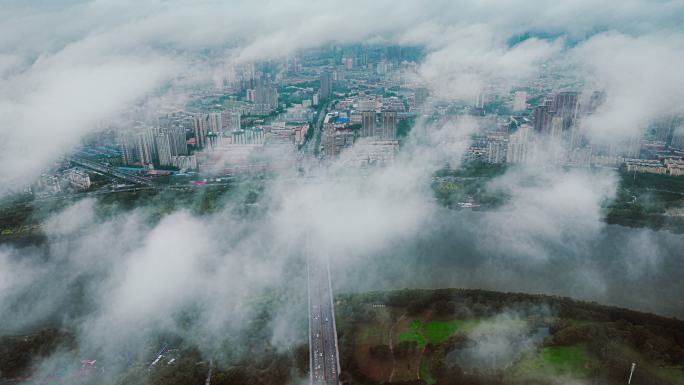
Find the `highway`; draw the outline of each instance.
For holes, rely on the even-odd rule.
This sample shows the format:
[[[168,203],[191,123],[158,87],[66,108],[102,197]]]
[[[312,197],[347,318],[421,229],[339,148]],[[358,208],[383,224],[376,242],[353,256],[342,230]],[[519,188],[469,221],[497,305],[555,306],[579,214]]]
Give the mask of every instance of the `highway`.
[[[339,357],[330,274],[328,264],[315,258],[309,257],[307,270],[308,274],[309,309],[309,336],[310,358],[310,385],[339,385],[338,377],[340,368]]]

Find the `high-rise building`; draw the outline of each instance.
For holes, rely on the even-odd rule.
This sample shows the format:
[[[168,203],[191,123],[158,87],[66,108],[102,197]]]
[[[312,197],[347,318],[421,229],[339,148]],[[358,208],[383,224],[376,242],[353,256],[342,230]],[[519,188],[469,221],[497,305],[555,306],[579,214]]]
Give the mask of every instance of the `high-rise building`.
[[[486,98],[485,94],[481,93],[479,95],[478,93],[475,103],[475,108],[483,109],[486,102]]]
[[[679,150],[684,150],[684,125],[677,127],[673,130],[673,133],[670,146],[674,149]]]
[[[427,88],[419,88],[414,91],[415,102],[416,106],[419,107],[425,103],[429,95],[429,92]]]
[[[175,127],[163,128],[160,131],[168,137],[169,145],[170,152],[172,156],[186,155],[188,154],[185,129],[182,127],[173,126]]]
[[[254,102],[255,112],[258,114],[267,114],[274,110],[278,107],[278,95],[277,91],[275,87],[267,86],[258,86],[255,90],[255,98]]]
[[[551,109],[555,116],[563,118],[563,129],[566,130],[570,128],[574,123],[577,117],[579,106],[578,92],[560,92],[554,96]]]
[[[127,165],[140,164],[144,167],[151,167],[158,158],[157,150],[157,146],[155,142],[155,136],[160,132],[158,128],[153,127],[137,126],[135,132],[122,135],[120,139],[120,145],[122,156],[122,162]]]
[[[602,91],[594,91],[591,96],[585,110],[585,114],[592,114],[605,102],[607,98],[607,94]]]
[[[536,106],[534,110],[533,121],[534,127],[534,131],[545,134],[550,131],[551,121],[553,115],[550,109],[550,107],[547,103]]]
[[[166,132],[160,132],[154,137],[160,166],[173,166],[170,138],[169,134]]]
[[[239,111],[222,111],[221,116],[222,130],[232,131],[241,129],[241,115]]]
[[[188,124],[188,114],[179,111],[165,115],[159,118],[159,132],[166,134],[168,136],[170,152],[172,156],[183,155],[188,155],[186,136],[186,127]]]
[[[376,118],[376,111],[363,111],[362,114],[362,122],[361,137],[370,137],[375,134]]]
[[[222,122],[221,117],[221,113],[216,112],[207,114],[208,128],[209,132],[214,134],[219,133],[221,132]]]
[[[294,57],[292,60],[290,70],[295,73],[299,73],[302,72],[303,68],[303,66],[299,57]]]
[[[135,163],[139,160],[135,138],[128,134],[124,134],[120,136],[120,149],[122,156],[122,160],[123,164],[128,165]]]
[[[562,136],[564,129],[564,121],[562,117],[558,116],[553,116],[550,123],[549,128],[549,133],[548,131],[549,136],[555,139],[560,139]]]
[[[376,65],[376,73],[379,75],[384,75],[388,73],[391,67],[390,64],[389,64],[383,60]]]
[[[151,167],[154,161],[155,153],[155,148],[153,136],[155,132],[151,129],[146,129],[138,133],[136,138],[137,150],[139,159],[143,167]]]
[[[333,124],[328,122],[326,116],[326,122],[324,122],[323,129],[324,132],[323,137],[324,137],[323,144],[323,153],[327,156],[334,156],[335,134],[335,128]]]
[[[529,144],[528,140],[529,132],[529,125],[524,124],[519,127],[517,131],[509,136],[509,140],[506,153],[506,159],[508,163],[522,163],[526,161],[528,156],[528,148]]]
[[[382,111],[382,136],[383,138],[392,140],[396,139],[396,133],[397,115],[396,111]]]
[[[251,102],[255,102],[256,98],[255,93],[255,89],[251,89],[251,88],[246,90],[246,97],[247,101]]]
[[[508,146],[508,141],[504,138],[491,138],[487,143],[488,149],[487,154],[488,158],[487,159],[488,163],[492,163],[497,164],[506,162],[506,157]]]
[[[517,91],[519,92],[515,92],[514,97],[513,110],[516,111],[522,111],[526,109],[527,103],[527,93],[523,91]]]
[[[332,91],[333,85],[332,80],[332,76],[330,72],[322,72],[320,78],[320,88],[319,92],[320,94],[320,98],[324,100],[329,99],[332,95]]]
[[[207,145],[207,136],[210,130],[209,126],[208,115],[199,113],[201,114],[196,114],[193,123],[193,128],[195,136],[195,146],[199,149],[205,148]]]

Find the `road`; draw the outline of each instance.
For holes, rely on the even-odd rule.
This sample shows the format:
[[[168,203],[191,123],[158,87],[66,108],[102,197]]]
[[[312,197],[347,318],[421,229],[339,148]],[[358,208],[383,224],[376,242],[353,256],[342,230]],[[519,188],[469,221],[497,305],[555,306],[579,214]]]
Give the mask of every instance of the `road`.
[[[313,126],[314,133],[311,138],[307,143],[305,147],[305,151],[307,154],[314,155],[320,145],[320,139],[322,131],[323,122],[328,111],[333,101],[331,100],[326,103],[320,111],[317,120]]]
[[[339,385],[338,379],[340,367],[334,309],[329,268],[327,263],[314,257],[309,257],[308,264],[309,320],[310,373],[310,385]]]
[[[147,186],[154,186],[154,184],[151,180],[141,177],[123,172],[111,167],[98,163],[77,157],[64,157],[70,162],[80,166],[86,168],[120,179],[135,184]]]

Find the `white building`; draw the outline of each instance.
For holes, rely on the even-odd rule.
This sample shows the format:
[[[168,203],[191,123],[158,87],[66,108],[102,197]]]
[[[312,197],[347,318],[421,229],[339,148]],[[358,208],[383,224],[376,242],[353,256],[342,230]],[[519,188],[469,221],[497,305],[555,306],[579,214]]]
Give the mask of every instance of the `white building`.
[[[506,155],[508,163],[522,163],[527,160],[529,143],[529,133],[530,129],[529,125],[523,124],[518,129],[516,132],[510,135]]]
[[[527,93],[522,91],[519,91],[514,93],[513,111],[522,111],[526,109],[527,105]]]
[[[72,168],[64,171],[63,176],[75,189],[82,190],[88,189],[92,185],[88,174],[84,171],[80,169],[76,168]]]

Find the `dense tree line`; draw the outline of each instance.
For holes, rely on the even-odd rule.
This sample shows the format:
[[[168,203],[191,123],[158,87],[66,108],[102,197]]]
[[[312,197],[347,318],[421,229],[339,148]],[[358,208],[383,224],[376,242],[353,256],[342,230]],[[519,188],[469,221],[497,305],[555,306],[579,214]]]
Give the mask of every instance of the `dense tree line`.
[[[371,305],[382,304],[418,314],[425,311],[444,318],[487,317],[511,310],[543,309],[551,316],[547,324],[550,335],[543,342],[545,346],[569,346],[581,344],[601,363],[600,368],[591,368],[588,384],[615,384],[620,382],[633,359],[624,349],[635,352],[652,366],[640,366],[635,378],[639,384],[669,384],[653,372],[657,367],[676,367],[684,364],[684,324],[681,320],[554,296],[458,289],[435,290],[403,290],[337,296],[341,303],[336,314],[345,321],[338,331],[342,371],[341,376],[346,384],[378,385],[360,369],[355,356],[355,340],[362,324],[376,321],[377,313]],[[301,344],[288,351],[277,351],[269,342],[271,338],[269,324],[274,316],[267,310],[256,313],[244,333],[226,342],[213,356],[212,385],[250,384],[264,385],[294,383],[308,376],[309,364],[308,344]],[[178,385],[203,384],[210,368],[209,359],[198,347],[184,342],[181,337],[164,335],[159,338],[179,348],[176,363],[149,367],[149,357],[155,354],[142,354],[147,358],[131,367],[111,384],[171,384]],[[72,337],[55,329],[46,329],[28,336],[0,338],[0,378],[15,378],[24,375],[33,361],[48,356],[58,348],[77,349]],[[428,343],[423,353],[430,361],[430,371],[439,384],[512,384],[503,370],[465,370],[457,365],[445,366],[443,358],[447,352],[467,347],[470,342],[464,334],[455,334],[438,347]],[[392,349],[386,344],[370,346],[369,353],[374,359],[383,360],[411,356],[421,351],[413,341],[396,341]],[[94,377],[92,383],[104,384],[101,378]],[[391,321],[397,321],[395,313]],[[523,382],[530,385],[536,382]]]

